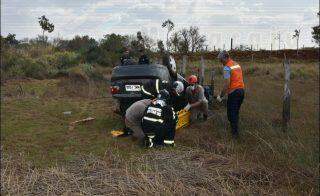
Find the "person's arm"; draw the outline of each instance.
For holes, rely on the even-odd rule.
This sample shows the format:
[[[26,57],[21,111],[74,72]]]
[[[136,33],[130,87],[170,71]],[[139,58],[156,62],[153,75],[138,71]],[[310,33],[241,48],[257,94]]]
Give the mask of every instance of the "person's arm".
[[[198,86],[199,90],[200,88],[199,93],[199,100],[196,102],[191,104],[191,108],[200,106],[203,100],[204,98],[205,100],[204,90],[202,86]]]
[[[223,87],[219,96],[222,97],[226,94],[227,90],[228,89],[230,85],[231,69],[228,67],[226,66],[225,65],[223,70],[224,72],[224,82]]]
[[[201,101],[198,101],[192,104],[190,104],[191,108],[200,106],[201,105]]]
[[[226,78],[225,80],[224,78],[224,83],[223,88],[220,94],[220,97],[222,97],[226,94],[227,90],[230,85],[230,78]]]

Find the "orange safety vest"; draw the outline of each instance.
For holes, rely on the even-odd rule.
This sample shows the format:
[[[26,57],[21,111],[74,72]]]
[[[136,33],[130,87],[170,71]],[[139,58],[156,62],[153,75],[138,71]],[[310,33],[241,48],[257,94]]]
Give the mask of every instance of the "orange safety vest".
[[[237,63],[230,59],[229,59],[226,64],[231,70],[230,84],[228,89],[227,92],[230,93],[236,89],[243,89],[244,87],[243,77],[242,72],[241,66]]]

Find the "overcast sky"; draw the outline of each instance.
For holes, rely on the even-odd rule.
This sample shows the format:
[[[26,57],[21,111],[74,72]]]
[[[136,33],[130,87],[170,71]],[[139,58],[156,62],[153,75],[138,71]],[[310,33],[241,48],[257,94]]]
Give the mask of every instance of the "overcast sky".
[[[270,47],[273,42],[273,48],[278,48],[278,43],[274,38],[276,34],[280,32],[282,41],[281,48],[296,48],[296,42],[292,38],[294,29],[301,29],[301,40],[300,45],[315,46],[311,36],[311,27],[318,24],[319,20],[316,14],[319,9],[319,0],[313,0],[171,0],[156,0],[152,1],[134,0],[39,0],[1,0],[1,34],[5,36],[9,33],[15,33],[18,39],[35,37],[42,32],[36,17],[46,15],[55,26],[55,31],[48,36],[51,38],[56,37],[71,38],[76,35],[88,35],[100,40],[103,35],[110,33],[129,34],[134,34],[139,30],[155,39],[165,40],[165,30],[161,28],[162,22],[169,18],[175,23],[175,30],[192,25],[199,26],[201,32],[207,36],[209,47],[223,48],[224,43],[226,49],[230,48],[230,38],[233,37],[235,46],[244,44],[265,49]]]

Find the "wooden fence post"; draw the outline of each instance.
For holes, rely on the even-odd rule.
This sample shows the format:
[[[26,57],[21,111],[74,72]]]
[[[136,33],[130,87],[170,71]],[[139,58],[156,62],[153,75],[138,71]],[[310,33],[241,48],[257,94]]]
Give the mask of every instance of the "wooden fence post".
[[[211,104],[213,103],[214,93],[215,87],[214,89],[215,80],[214,82],[215,72],[213,67],[210,74],[210,83],[211,93],[212,97]]]
[[[184,78],[186,76],[186,72],[187,62],[187,56],[185,55],[183,55],[183,59],[182,66],[181,74]]]
[[[205,79],[205,64],[203,56],[201,56],[201,60],[200,69],[199,77],[200,81],[199,79],[200,82],[199,83],[203,86]]]
[[[288,128],[289,123],[290,119],[290,105],[291,95],[289,83],[290,81],[290,61],[285,58],[283,65],[284,66],[285,74],[285,83],[284,88],[283,105],[283,111],[282,115],[283,127],[283,131],[286,131]]]

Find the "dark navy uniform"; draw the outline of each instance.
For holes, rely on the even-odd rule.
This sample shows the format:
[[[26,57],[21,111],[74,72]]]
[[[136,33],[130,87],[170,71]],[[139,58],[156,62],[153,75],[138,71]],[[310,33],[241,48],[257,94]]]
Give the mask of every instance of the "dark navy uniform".
[[[175,129],[177,121],[177,117],[174,111],[174,109],[163,100],[157,99],[150,104],[146,109],[144,115],[142,119],[142,128],[146,136],[146,143],[147,147],[152,147],[155,145],[166,145],[173,146],[174,144]]]

